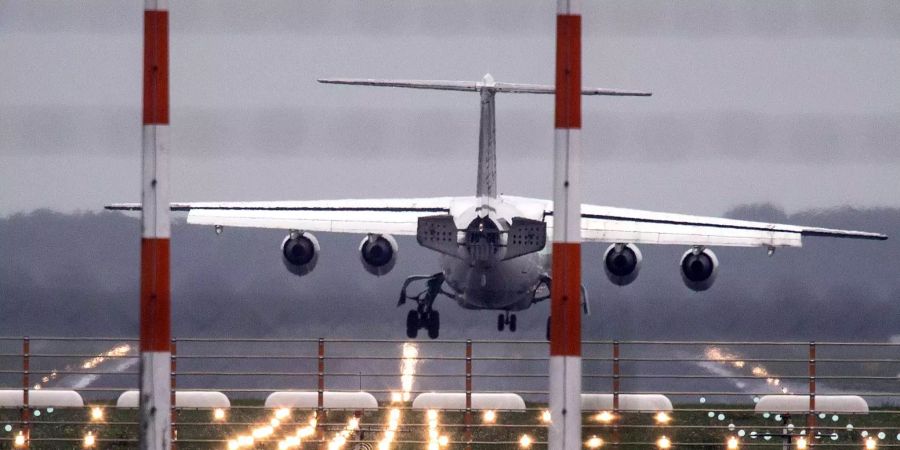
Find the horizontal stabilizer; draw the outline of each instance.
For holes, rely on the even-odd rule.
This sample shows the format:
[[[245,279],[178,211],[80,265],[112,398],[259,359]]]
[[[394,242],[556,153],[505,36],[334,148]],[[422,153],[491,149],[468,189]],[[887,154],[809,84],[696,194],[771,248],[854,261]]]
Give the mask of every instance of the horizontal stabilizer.
[[[494,82],[490,75],[486,75],[482,81],[425,80],[361,79],[331,78],[318,79],[319,83],[387,87],[440,90],[478,92],[483,90],[506,93],[549,94],[555,94],[555,86],[551,85]],[[597,88],[582,88],[582,95],[628,96],[651,96],[652,92]]]

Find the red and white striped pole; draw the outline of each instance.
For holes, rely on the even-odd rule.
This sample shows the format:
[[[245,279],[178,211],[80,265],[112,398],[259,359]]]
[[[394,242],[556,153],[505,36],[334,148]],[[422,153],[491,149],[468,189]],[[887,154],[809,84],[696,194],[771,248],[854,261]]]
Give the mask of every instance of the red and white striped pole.
[[[170,225],[168,195],[169,110],[168,69],[168,14],[166,0],[145,0],[144,27],[142,189],[141,287],[140,336],[140,449],[169,450],[171,443],[170,385],[171,329],[169,253]]]
[[[581,449],[581,320],[581,235],[580,231],[581,205],[579,180],[581,111],[581,21],[579,0],[558,0],[557,13],[554,164],[554,196],[552,264],[550,358],[550,409],[552,422],[549,430],[549,449],[554,450],[577,450]]]

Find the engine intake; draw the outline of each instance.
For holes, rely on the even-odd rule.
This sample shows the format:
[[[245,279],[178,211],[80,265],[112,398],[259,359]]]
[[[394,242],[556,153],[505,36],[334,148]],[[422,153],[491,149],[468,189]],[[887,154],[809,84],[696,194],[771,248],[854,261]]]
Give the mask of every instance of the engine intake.
[[[301,232],[293,231],[282,241],[282,260],[286,268],[292,273],[298,276],[302,276],[311,272],[316,266],[320,249],[319,243],[313,234],[306,232]]]
[[[694,249],[689,250],[683,254],[680,265],[680,271],[684,282],[687,287],[695,291],[704,291],[710,288],[715,281],[718,269],[718,261],[716,256],[710,249],[704,248],[698,252]]]
[[[632,244],[612,244],[606,250],[603,257],[605,273],[611,282],[619,286],[624,286],[629,284],[637,278],[640,270],[642,259],[642,255],[638,247]]]
[[[360,259],[366,271],[374,275],[379,276],[387,274],[392,270],[396,263],[398,251],[398,245],[394,237],[390,235],[371,234],[363,239],[359,247]]]

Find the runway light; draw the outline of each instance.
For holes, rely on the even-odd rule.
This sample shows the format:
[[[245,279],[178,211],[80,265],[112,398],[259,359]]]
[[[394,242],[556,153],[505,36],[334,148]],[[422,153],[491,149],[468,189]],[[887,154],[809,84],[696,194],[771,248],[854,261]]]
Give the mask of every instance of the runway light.
[[[615,420],[615,416],[610,412],[606,411],[601,411],[603,412],[598,413],[595,417],[596,420],[602,423],[609,423]]]
[[[541,414],[541,421],[548,424],[551,423],[552,418],[549,410],[543,410]]]
[[[739,447],[739,442],[737,438],[733,436],[729,438],[727,442],[727,449],[732,450],[738,449]]]
[[[14,442],[14,446],[17,447],[24,447],[26,443],[26,440],[24,434],[20,431],[15,437]]]
[[[225,420],[225,413],[224,409],[220,408],[216,408],[213,412],[213,419],[216,421],[221,421]]]
[[[487,410],[483,412],[483,414],[482,419],[484,423],[494,423],[496,420],[496,412],[492,410]]]
[[[95,438],[92,432],[88,432],[84,437],[83,442],[83,447],[86,448],[90,448],[94,447],[95,443]]]
[[[587,440],[586,445],[588,448],[592,449],[596,449],[602,447],[604,443],[604,441],[600,438],[596,436],[592,436],[591,438]]]
[[[519,440],[519,444],[521,448],[530,448],[532,444],[532,439],[529,435],[525,434],[521,436]]]
[[[100,407],[93,407],[91,410],[91,420],[94,421],[99,421],[103,420],[104,416],[104,412],[102,408]]]
[[[671,441],[665,436],[663,436],[658,439],[656,443],[658,448],[661,449],[667,449],[671,448]]]
[[[659,412],[655,415],[655,419],[658,424],[665,424],[671,421],[671,418],[667,413],[663,412]]]
[[[877,449],[877,442],[874,438],[870,437],[866,439],[865,444],[865,449],[868,450],[873,450]]]
[[[796,448],[799,450],[804,450],[808,448],[808,444],[806,438],[804,437],[800,437],[796,442]]]

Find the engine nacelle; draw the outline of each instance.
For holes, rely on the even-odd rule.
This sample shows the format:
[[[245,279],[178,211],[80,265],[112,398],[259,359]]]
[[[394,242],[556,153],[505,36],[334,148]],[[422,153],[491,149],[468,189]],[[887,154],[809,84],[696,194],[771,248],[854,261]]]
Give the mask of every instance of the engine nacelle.
[[[640,270],[642,259],[642,255],[637,246],[630,244],[613,244],[608,247],[603,256],[603,265],[608,279],[613,283],[620,286],[628,285],[636,279]]]
[[[698,252],[693,248],[684,253],[681,259],[680,268],[681,275],[684,282],[687,287],[695,291],[704,291],[710,288],[714,282],[717,274],[719,264],[716,256],[710,249],[704,248]]]
[[[298,276],[302,276],[311,272],[316,266],[320,249],[319,243],[313,234],[306,232],[301,232],[293,231],[282,241],[282,260],[286,268],[292,273]]]
[[[387,274],[392,270],[396,263],[398,251],[398,244],[393,236],[386,234],[371,234],[362,240],[359,247],[360,260],[366,271],[374,275],[379,276]]]

